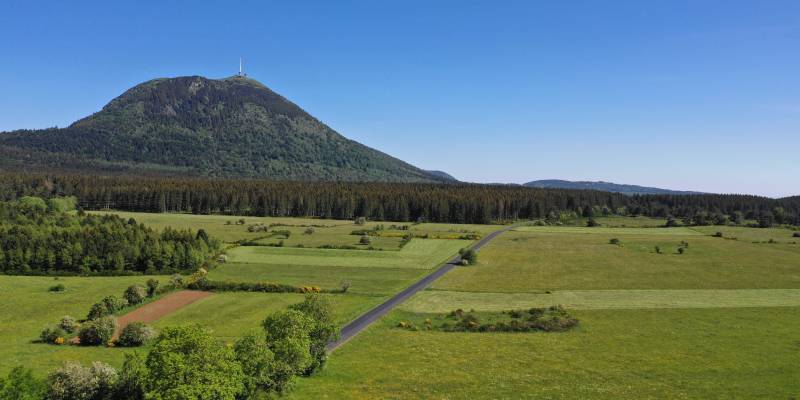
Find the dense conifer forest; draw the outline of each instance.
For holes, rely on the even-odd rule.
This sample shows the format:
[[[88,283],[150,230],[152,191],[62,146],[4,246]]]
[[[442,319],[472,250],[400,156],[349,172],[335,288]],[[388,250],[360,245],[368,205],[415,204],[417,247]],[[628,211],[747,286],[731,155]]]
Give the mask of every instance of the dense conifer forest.
[[[46,201],[42,198],[26,196],[17,200],[0,203],[0,272],[8,274],[93,274],[114,275],[140,273],[163,273],[195,270],[217,251],[219,244],[201,231],[195,233],[170,229],[158,233],[132,219],[125,220],[114,215],[88,215],[80,211],[74,213],[75,198],[52,197]]]
[[[346,219],[364,216],[373,220],[479,223],[547,218],[554,213],[571,212],[584,216],[617,214],[680,218],[689,223],[702,225],[730,221],[757,220],[763,225],[782,224],[800,225],[800,197],[777,199],[747,195],[639,195],[633,196],[590,190],[542,189],[508,185],[322,182],[309,182],[188,178],[71,175],[67,174],[21,174],[7,173],[0,175],[0,200],[13,200],[27,195],[48,198],[56,196],[76,196],[79,207],[87,210],[110,209],[130,211],[267,216],[299,216]]]

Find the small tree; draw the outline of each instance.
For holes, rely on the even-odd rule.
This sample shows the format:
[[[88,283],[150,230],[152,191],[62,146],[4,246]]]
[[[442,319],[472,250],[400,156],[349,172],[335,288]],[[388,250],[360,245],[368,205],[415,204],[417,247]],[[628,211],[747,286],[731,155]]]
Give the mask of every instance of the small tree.
[[[349,289],[351,286],[351,282],[346,280],[344,280],[340,282],[341,291],[342,293],[346,293]]]
[[[247,334],[235,342],[234,349],[236,359],[241,366],[245,377],[243,381],[245,398],[257,398],[258,391],[270,392],[274,387],[273,372],[273,368],[275,361],[274,353],[270,349],[264,336],[263,332],[256,332]]]
[[[354,224],[357,225],[365,225],[366,221],[366,218],[362,216],[361,217],[357,217],[354,221]]]
[[[144,397],[155,399],[203,399],[234,400],[244,389],[243,381],[244,375],[232,349],[221,344],[206,330],[197,325],[164,328],[154,342],[145,362],[147,373],[147,391]]]
[[[793,235],[793,237],[798,238],[800,238],[800,232],[794,232]]]
[[[311,226],[310,226],[305,229],[304,234],[308,235],[312,235],[315,231],[315,228]]]
[[[661,250],[660,246],[655,246],[655,251],[657,254],[661,254]]]
[[[685,250],[685,247],[679,247],[678,249],[678,253],[680,254],[684,254]]]
[[[146,282],[147,290],[147,297],[151,297],[150,298],[154,297],[158,289],[159,285],[159,281],[155,279],[150,279]]]
[[[363,245],[367,245],[371,244],[371,240],[369,236],[365,235],[361,235],[360,240],[359,238],[359,243]]]
[[[0,399],[5,400],[39,400],[43,398],[45,388],[42,382],[33,375],[32,371],[18,365],[10,371],[6,379],[0,378]]]
[[[124,298],[128,301],[128,304],[133,305],[141,304],[148,295],[148,290],[144,287],[136,285],[132,285],[127,288],[124,294]]]
[[[265,333],[265,337],[270,349],[275,355],[272,372],[273,390],[279,393],[283,393],[290,387],[296,376],[305,372],[313,362],[313,358],[311,354],[311,339],[309,335],[314,323],[305,313],[290,309],[274,313],[267,317],[262,324]]]
[[[327,354],[325,348],[327,344],[338,336],[338,330],[334,322],[333,307],[329,297],[318,294],[307,294],[303,302],[291,306],[290,308],[301,312],[310,317],[312,324],[309,336],[311,340],[310,349],[312,360],[310,364],[304,372],[307,376],[314,372],[314,371],[323,367],[327,359]]]
[[[587,227],[597,227],[601,225],[595,220],[596,219],[589,217],[586,224]]]

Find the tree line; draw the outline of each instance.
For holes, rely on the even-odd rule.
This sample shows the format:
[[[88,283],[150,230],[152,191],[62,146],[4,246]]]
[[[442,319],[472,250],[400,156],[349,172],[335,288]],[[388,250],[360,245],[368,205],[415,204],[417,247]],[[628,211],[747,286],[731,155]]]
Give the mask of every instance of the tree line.
[[[382,221],[416,221],[483,224],[500,221],[542,219],[552,213],[567,212],[586,213],[587,207],[593,214],[668,217],[702,221],[724,215],[731,219],[740,214],[742,219],[768,220],[772,223],[800,225],[800,197],[777,199],[748,195],[721,194],[683,195],[629,195],[589,190],[551,189],[530,188],[512,185],[397,183],[363,182],[307,182],[242,179],[237,180],[189,177],[139,176],[94,176],[74,174],[42,174],[0,173],[0,199],[11,200],[28,194],[47,198],[55,196],[76,196],[82,209],[112,209],[129,211],[243,215],[248,216],[286,216],[349,219],[360,217]]]
[[[157,232],[131,219],[126,220],[114,215],[88,215],[80,211],[74,214],[75,199],[54,197],[47,200],[37,197],[25,196],[13,201],[0,202],[0,272],[8,274],[105,274],[112,275],[138,273],[165,273],[196,270],[218,250],[220,244],[201,230],[196,233],[185,230],[166,229]]]

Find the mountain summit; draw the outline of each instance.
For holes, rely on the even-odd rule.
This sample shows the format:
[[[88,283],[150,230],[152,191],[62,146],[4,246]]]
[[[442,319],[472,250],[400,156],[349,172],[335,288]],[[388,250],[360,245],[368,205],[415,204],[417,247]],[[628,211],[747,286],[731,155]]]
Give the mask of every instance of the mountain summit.
[[[224,177],[253,177],[279,179],[316,180],[439,182],[445,179],[342,136],[294,104],[255,80],[241,76],[222,79],[209,79],[198,76],[156,79],[137,85],[111,101],[99,112],[77,121],[68,127],[0,133],[0,166],[8,168],[33,168],[146,172]]]

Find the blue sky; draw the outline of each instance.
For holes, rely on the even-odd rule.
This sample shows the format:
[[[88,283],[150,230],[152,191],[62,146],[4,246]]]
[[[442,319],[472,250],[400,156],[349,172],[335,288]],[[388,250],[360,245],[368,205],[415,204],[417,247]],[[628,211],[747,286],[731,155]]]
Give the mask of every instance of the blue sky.
[[[62,2],[6,0],[0,7],[0,130],[64,126],[96,110],[131,86],[154,77],[192,75],[223,77],[235,74],[241,54],[248,74],[276,90],[346,136],[424,168],[445,170],[462,180],[478,182],[523,182],[536,179],[602,180],[680,189],[782,196],[800,193],[800,1],[585,1],[573,2],[489,1],[159,2]]]

